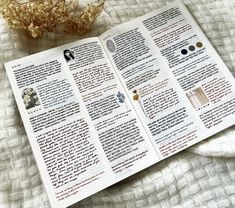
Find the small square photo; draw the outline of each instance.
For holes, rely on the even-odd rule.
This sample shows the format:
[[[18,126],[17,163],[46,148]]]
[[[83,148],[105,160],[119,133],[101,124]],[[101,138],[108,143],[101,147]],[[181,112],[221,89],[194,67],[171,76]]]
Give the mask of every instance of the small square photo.
[[[22,95],[21,95],[26,109],[28,109],[32,108],[36,106],[39,106],[40,104],[38,96],[36,92],[33,88],[26,88],[22,91]]]
[[[199,88],[197,88],[191,91],[186,94],[189,100],[193,107],[197,109],[198,108],[208,103],[209,101],[208,97],[206,95],[200,86]]]

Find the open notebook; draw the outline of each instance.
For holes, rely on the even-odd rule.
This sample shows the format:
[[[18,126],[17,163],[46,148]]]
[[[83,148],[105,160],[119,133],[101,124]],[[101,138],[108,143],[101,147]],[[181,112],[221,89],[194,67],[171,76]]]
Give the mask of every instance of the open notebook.
[[[56,208],[66,207],[95,193],[188,147],[234,124],[235,120],[235,83],[233,77],[212,46],[181,1],[176,2],[139,18],[112,28],[98,37],[90,38],[71,43],[13,61],[5,64],[19,110],[43,181],[52,206]]]

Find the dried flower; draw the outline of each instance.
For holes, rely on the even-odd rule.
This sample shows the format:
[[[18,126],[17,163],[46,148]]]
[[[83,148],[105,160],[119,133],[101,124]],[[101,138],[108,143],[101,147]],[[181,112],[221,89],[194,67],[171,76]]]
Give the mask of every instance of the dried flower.
[[[138,102],[140,106],[142,111],[145,115],[148,119],[148,116],[146,112],[145,111],[144,107],[143,107],[140,99],[140,95],[136,89],[132,91],[133,95],[133,100]]]
[[[118,99],[118,102],[121,103],[125,103],[126,107],[127,110],[128,108],[128,107],[125,101],[125,99],[126,99],[124,94],[119,91],[118,92],[116,95]]]
[[[87,32],[100,14],[102,10],[104,5],[103,1],[96,5],[92,4],[88,5],[85,9],[81,9],[78,4],[77,0],[18,0],[0,0],[0,13],[7,21],[10,27],[14,29],[21,29],[26,30],[30,33],[32,37],[36,37],[40,36],[43,32],[48,31],[53,31],[57,26],[62,25],[65,31],[70,32],[74,32],[83,33]]]
[[[133,100],[137,100],[138,101],[139,100],[139,96],[140,96],[137,92],[137,90],[133,90],[133,95],[134,93],[133,98]]]

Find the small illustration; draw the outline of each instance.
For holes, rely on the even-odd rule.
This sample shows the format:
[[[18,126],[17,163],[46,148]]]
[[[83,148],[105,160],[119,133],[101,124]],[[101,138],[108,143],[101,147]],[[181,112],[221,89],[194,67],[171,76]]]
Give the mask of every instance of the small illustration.
[[[139,93],[138,95],[137,90],[133,90],[134,95],[133,96],[133,100],[139,101]]]
[[[64,57],[67,63],[68,62],[69,62],[75,59],[74,54],[74,52],[67,49],[65,50],[64,51]]]
[[[117,97],[120,103],[124,103],[125,102],[125,98],[124,94],[119,91],[118,90]]]
[[[125,102],[125,98],[124,94],[119,91],[118,92],[116,95],[118,99],[118,102],[121,103],[125,103],[126,107],[127,108],[126,102]]]
[[[201,87],[197,88],[196,89],[191,91],[191,92],[186,93],[187,96],[190,102],[195,109],[196,109],[208,103],[209,101],[209,100],[205,94]]]
[[[22,91],[22,95],[21,95],[26,109],[29,109],[40,105],[39,99],[36,92],[33,88],[27,88]]]
[[[107,40],[106,42],[106,46],[111,53],[114,53],[116,51],[116,47],[113,41],[111,40]]]
[[[148,118],[148,117],[141,103],[140,99],[140,95],[139,95],[137,90],[133,90],[132,93],[133,91],[133,100],[138,102],[143,112],[147,118]]]

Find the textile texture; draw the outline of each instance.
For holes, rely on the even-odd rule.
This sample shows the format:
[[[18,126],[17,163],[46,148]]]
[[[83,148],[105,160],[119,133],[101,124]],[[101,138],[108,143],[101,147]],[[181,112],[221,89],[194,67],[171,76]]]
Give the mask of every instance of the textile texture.
[[[201,207],[216,208],[235,207],[235,126],[220,133],[147,169],[100,192],[72,206],[74,208],[87,208],[91,207],[108,208],[157,207],[161,208]],[[0,144],[0,208],[49,208],[50,205],[46,194],[23,126],[3,64],[8,61],[83,38],[73,34],[64,34],[59,30],[54,33],[44,34],[41,38],[33,39],[23,33],[9,30],[5,21],[0,18]],[[235,0],[185,0],[184,2],[231,72],[235,75]],[[91,32],[86,36],[96,36],[114,26],[145,14],[172,1],[158,0],[106,0],[104,11]]]

